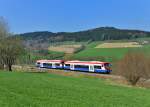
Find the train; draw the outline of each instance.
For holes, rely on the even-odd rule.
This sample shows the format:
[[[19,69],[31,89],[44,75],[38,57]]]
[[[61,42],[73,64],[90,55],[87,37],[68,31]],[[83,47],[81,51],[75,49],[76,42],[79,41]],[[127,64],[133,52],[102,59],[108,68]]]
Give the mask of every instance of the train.
[[[103,73],[108,74],[112,72],[111,65],[109,62],[92,61],[83,61],[75,60],[71,61],[55,60],[37,60],[36,63],[36,67],[50,69],[61,69],[75,71],[93,72],[96,73]]]

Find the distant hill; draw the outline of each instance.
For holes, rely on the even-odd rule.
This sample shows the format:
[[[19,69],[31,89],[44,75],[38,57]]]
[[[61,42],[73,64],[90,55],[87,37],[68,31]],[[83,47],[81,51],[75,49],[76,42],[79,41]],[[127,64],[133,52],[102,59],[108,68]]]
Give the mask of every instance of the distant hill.
[[[64,32],[54,33],[46,31],[40,32],[33,32],[21,34],[19,35],[22,36],[24,40],[39,40],[44,42],[45,41],[59,42],[64,41],[81,41],[94,40],[92,41],[114,40],[131,39],[143,37],[150,37],[150,32],[135,30],[129,30],[119,29],[112,27],[99,27],[101,28],[97,28],[84,31],[76,32],[68,33],[70,32]]]
[[[23,39],[26,46],[29,47],[34,47],[36,49],[47,49],[49,45],[49,43],[63,42],[66,41],[79,41],[77,42],[84,41],[97,41],[112,40],[116,40],[131,39],[147,37],[150,37],[150,32],[135,30],[129,30],[119,29],[112,27],[99,27],[101,28],[97,28],[84,31],[74,32],[62,32],[54,33],[46,31],[38,32],[28,32],[30,33],[19,34]]]

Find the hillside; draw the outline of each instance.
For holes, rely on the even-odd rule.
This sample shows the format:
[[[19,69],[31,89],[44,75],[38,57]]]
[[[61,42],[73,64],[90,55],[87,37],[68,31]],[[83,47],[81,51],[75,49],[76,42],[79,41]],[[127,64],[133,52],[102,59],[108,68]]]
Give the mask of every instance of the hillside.
[[[112,85],[108,82],[100,79],[92,78],[79,77],[77,78],[73,77],[69,77],[45,73],[20,73],[0,72],[0,105],[2,107],[35,107],[68,107],[101,107],[146,107],[150,106],[149,98],[150,94],[150,90],[146,89],[135,88]]]
[[[54,52],[59,50],[59,52],[63,52],[63,53],[69,50],[69,54],[70,53],[72,49],[72,52],[80,52],[77,50],[84,50],[85,48],[82,49],[78,48],[76,49],[72,46],[76,45],[81,45],[81,47],[87,47],[88,49],[88,44],[89,44],[100,41],[111,40],[120,40],[124,39],[129,40],[134,40],[138,38],[143,38],[150,37],[150,32],[141,31],[135,30],[127,30],[119,29],[111,27],[99,27],[101,28],[92,29],[84,31],[77,32],[73,32],[69,33],[70,32],[64,32],[54,33],[46,31],[42,32],[33,32],[21,34],[18,36],[23,38],[25,46],[33,53],[38,52],[35,50],[45,50],[40,52],[44,53],[44,57],[45,55],[45,51],[51,60],[53,58],[55,59],[59,57],[60,59],[60,54],[58,55],[49,55],[48,48],[50,51],[54,51]],[[101,49],[95,49],[91,50],[90,48],[90,54],[89,51],[84,51],[75,56],[75,58],[78,58],[83,55],[83,57],[85,53],[89,55],[86,56],[92,55],[97,56],[97,55],[95,54],[99,52],[99,55],[98,56],[105,56],[109,53],[111,54],[111,51],[107,52],[106,50],[106,53],[104,52],[99,51]],[[127,49],[122,49],[121,53],[122,52],[123,53],[127,51]],[[113,55],[109,55],[110,58],[108,59],[112,59]],[[38,58],[35,59],[37,59],[42,58],[38,56]],[[34,54],[33,56],[37,56],[37,55]],[[104,53],[104,55],[102,54],[100,54],[100,53]],[[116,50],[114,53],[114,55],[116,51],[117,52]],[[72,47],[70,48],[71,45]],[[48,58],[47,56],[46,59]],[[105,51],[105,49],[103,50]],[[69,46],[69,49],[68,47]]]
[[[117,41],[110,42],[109,40],[109,43],[101,41],[99,41],[93,42],[87,45],[85,49],[79,52],[74,55],[74,59],[85,60],[99,60],[112,62],[116,61],[120,59],[129,51],[135,51],[140,52],[140,51],[145,53],[146,55],[150,55],[150,45],[149,43],[144,45],[135,44],[131,45],[132,42],[130,41],[121,41],[117,40]],[[141,41],[149,41],[149,38],[148,38],[141,40],[142,39],[138,40],[140,39],[137,40],[133,40],[138,42]],[[129,47],[125,45],[127,45],[128,43]]]
[[[150,37],[150,32],[135,30],[129,30],[119,29],[112,27],[99,27],[101,28],[97,28],[84,31],[76,32],[68,33],[70,32],[62,32],[54,33],[46,31],[40,32],[33,32],[21,34],[19,35],[21,36],[26,40],[41,40],[41,42],[44,41],[58,42],[59,40],[59,42],[64,41],[86,41],[91,40],[95,41],[108,40],[116,40],[127,39],[131,39],[143,37]]]

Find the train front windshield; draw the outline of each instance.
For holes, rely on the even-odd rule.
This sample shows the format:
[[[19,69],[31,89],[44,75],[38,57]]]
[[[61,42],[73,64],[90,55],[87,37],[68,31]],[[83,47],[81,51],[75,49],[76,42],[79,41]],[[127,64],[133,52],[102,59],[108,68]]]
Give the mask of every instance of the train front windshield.
[[[111,70],[111,64],[110,63],[106,63],[104,64],[105,68],[105,69],[110,70]]]

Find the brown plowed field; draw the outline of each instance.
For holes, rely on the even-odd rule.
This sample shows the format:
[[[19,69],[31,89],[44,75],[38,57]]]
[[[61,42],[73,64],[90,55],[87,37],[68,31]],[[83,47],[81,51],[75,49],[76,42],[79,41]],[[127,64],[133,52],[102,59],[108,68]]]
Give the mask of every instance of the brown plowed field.
[[[121,42],[123,43],[119,42],[121,43],[105,43],[97,45],[95,48],[122,48],[135,47],[141,47],[143,46],[136,42]]]
[[[77,49],[81,47],[81,45],[61,45],[59,46],[50,46],[49,49],[50,51],[54,51],[68,53],[74,53],[76,50]]]

